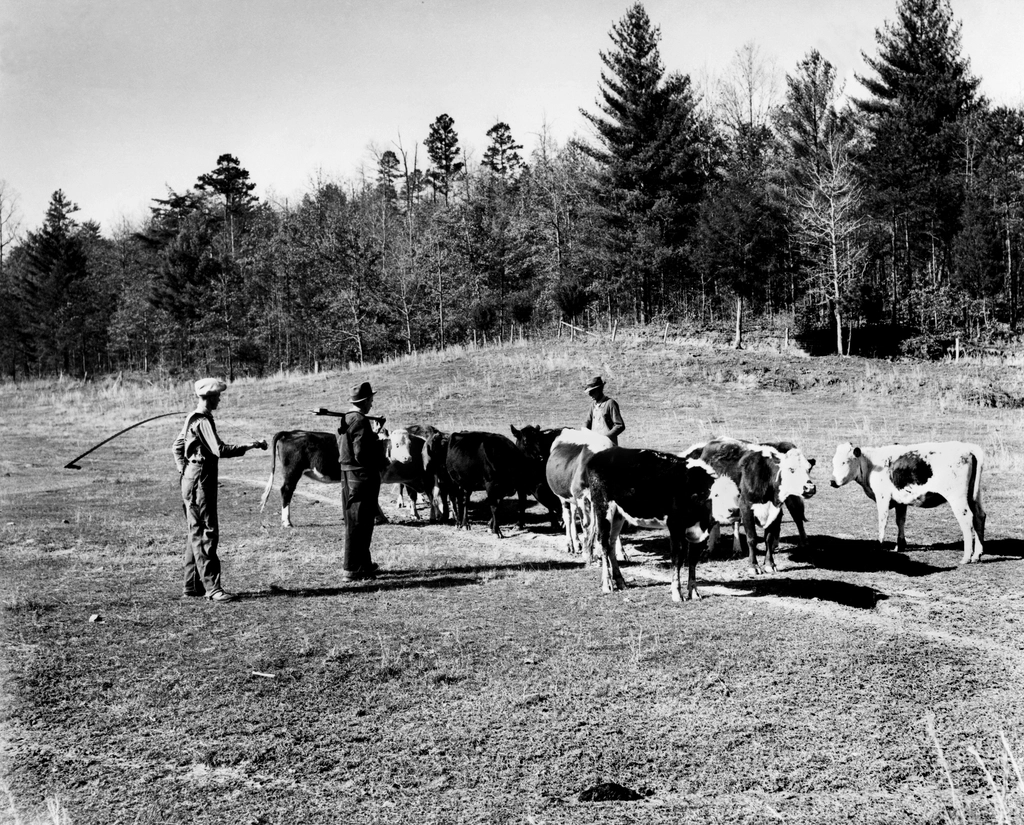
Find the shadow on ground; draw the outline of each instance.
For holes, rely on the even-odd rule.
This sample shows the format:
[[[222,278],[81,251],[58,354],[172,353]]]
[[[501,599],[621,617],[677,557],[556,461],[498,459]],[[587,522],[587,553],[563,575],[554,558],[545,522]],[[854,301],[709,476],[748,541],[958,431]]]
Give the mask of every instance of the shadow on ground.
[[[829,536],[809,536],[806,549],[794,548],[789,555],[793,562],[806,562],[820,569],[845,572],[889,572],[910,577],[920,577],[955,569],[957,564],[936,564],[920,560],[892,549],[882,549],[876,541],[860,539],[842,539]]]
[[[873,609],[881,601],[888,599],[887,595],[871,587],[833,580],[776,578],[772,576],[764,576],[759,578],[733,582],[719,582],[718,586],[733,590],[749,591],[748,597],[754,598],[768,596],[806,600],[814,600],[825,601],[857,609]]]
[[[375,579],[355,581],[336,586],[301,588],[288,588],[273,584],[265,591],[238,594],[240,600],[253,600],[271,598],[316,598],[363,592],[400,591],[410,589],[442,589],[481,584],[485,582],[484,574],[491,574],[490,578],[495,578],[495,574],[563,570],[577,570],[586,566],[580,562],[551,561],[547,562],[528,562],[499,565],[460,566],[433,570],[382,570]]]

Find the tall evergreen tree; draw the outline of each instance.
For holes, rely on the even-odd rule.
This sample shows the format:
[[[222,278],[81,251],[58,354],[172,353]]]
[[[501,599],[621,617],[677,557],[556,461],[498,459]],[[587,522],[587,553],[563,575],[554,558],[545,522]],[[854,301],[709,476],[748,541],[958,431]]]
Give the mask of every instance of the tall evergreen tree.
[[[510,182],[516,179],[522,171],[524,166],[522,158],[519,153],[523,146],[514,142],[509,125],[504,122],[498,122],[487,131],[487,136],[491,141],[483,156],[482,165],[503,181]]]
[[[436,197],[439,193],[447,206],[452,190],[453,183],[464,168],[464,162],[458,160],[461,153],[458,134],[454,128],[454,120],[447,114],[440,114],[430,127],[428,136],[424,142],[430,160],[433,166],[426,175]]]
[[[678,74],[665,75],[658,48],[660,30],[652,24],[642,4],[636,2],[610,32],[613,49],[599,54],[606,71],[602,71],[597,115],[580,110],[595,131],[598,145],[583,145],[584,150],[597,164],[596,192],[613,263],[611,270],[604,274],[607,284],[643,323],[656,312],[668,308],[688,270],[682,247],[696,219],[696,209],[710,177],[704,149],[710,138],[708,124],[699,117],[689,78]]]
[[[862,160],[872,210],[886,225],[889,243],[888,259],[891,315],[895,321],[903,309],[912,317],[914,288],[936,286],[949,277],[953,239],[959,228],[964,196],[964,178],[957,151],[964,117],[978,106],[976,92],[979,80],[970,74],[969,60],[961,56],[960,24],[954,20],[948,0],[899,0],[895,21],[876,32],[877,56],[863,56],[874,75],[857,78],[871,96],[854,102],[863,115],[870,139]]]
[[[28,311],[24,319],[37,348],[36,358],[44,371],[88,372],[87,319],[95,304],[88,290],[88,260],[80,226],[73,216],[79,207],[70,201],[60,189],[51,196],[43,226],[36,232],[30,232],[26,241],[26,258],[20,290]]]

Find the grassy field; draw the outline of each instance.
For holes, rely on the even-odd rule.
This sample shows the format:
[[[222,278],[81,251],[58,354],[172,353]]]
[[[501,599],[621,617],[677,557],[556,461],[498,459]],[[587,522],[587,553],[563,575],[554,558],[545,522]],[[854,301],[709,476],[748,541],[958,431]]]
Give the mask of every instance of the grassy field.
[[[258,512],[271,458],[261,451],[222,463],[220,506],[225,585],[243,598],[232,606],[178,601],[184,526],[169,447],[181,422],[173,417],[136,429],[82,460],[80,472],[60,469],[72,457],[135,420],[192,406],[189,381],[0,385],[0,601],[3,788],[0,823],[375,822],[385,823],[998,822],[1000,803],[1019,822],[1024,806],[1011,756],[1024,755],[1024,595],[1020,586],[1024,541],[1023,371],[1016,363],[898,364],[726,350],[695,342],[621,335],[617,341],[551,342],[429,354],[339,373],[236,381],[224,398],[217,422],[225,441],[241,441],[292,428],[329,429],[307,409],[342,406],[351,385],[370,379],[390,427],[411,423],[508,433],[509,424],[575,425],[586,415],[585,378],[602,373],[627,422],[622,444],[676,451],[713,434],[794,440],[817,460],[818,493],[808,504],[810,548],[797,552],[787,521],[778,573],[753,579],[740,559],[709,559],[697,569],[703,601],[676,606],[669,599],[668,537],[651,531],[627,535],[626,591],[602,597],[598,570],[567,554],[538,507],[500,542],[487,534],[480,511],[470,532],[415,522],[385,487],[381,503],[394,523],[376,529],[373,553],[385,572],[376,582],[342,583],[340,497],[336,487],[300,482],[290,532],[279,527],[279,496]],[[949,508],[909,512],[907,554],[877,548],[874,506],[859,488],[828,489],[831,456],[842,439],[865,445],[961,438],[985,447],[986,556],[981,564],[958,567],[962,539]],[[580,791],[612,780],[641,794],[639,802],[580,802]]]

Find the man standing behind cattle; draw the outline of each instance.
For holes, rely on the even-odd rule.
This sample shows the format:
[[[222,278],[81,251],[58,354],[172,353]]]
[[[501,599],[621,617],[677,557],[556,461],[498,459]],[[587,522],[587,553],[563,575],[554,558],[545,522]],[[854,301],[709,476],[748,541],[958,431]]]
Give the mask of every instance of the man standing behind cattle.
[[[232,602],[236,597],[223,589],[221,582],[221,565],[217,551],[219,532],[217,509],[218,470],[219,459],[240,456],[256,446],[266,450],[266,441],[256,441],[243,445],[226,445],[218,435],[212,413],[218,407],[221,394],[226,388],[226,383],[213,378],[202,378],[194,384],[195,393],[200,399],[196,410],[189,415],[181,432],[171,447],[180,476],[181,492],[189,530],[184,563],[184,597],[205,597],[216,602]]]
[[[594,402],[583,425],[584,429],[589,429],[599,434],[607,437],[617,446],[618,436],[624,431],[625,427],[617,402],[604,394],[604,382],[602,376],[594,376],[584,388]]]
[[[381,474],[388,464],[383,442],[378,437],[367,414],[371,408],[374,394],[369,382],[364,382],[353,389],[350,400],[351,406],[342,419],[338,434],[339,459],[342,476],[342,496],[345,519],[343,578],[347,580],[375,578],[378,567],[371,559],[370,546],[378,509],[378,498],[381,482]]]

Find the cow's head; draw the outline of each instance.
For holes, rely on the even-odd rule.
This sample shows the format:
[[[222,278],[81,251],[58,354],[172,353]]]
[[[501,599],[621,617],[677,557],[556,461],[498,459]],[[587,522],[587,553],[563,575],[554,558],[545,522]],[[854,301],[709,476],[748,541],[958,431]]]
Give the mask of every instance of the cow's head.
[[[815,459],[807,459],[799,448],[793,448],[780,456],[780,470],[779,499],[783,500],[792,495],[808,498],[814,495],[816,491],[816,487],[809,474],[815,463]]]
[[[735,484],[728,479],[718,476],[711,467],[701,460],[691,459],[686,462],[687,507],[681,515],[685,540],[693,544],[704,542],[708,538],[710,530],[719,517],[726,519],[734,517],[739,505],[739,491]]]
[[[390,460],[402,464],[408,464],[412,462],[412,438],[408,430],[401,428],[391,433],[387,436],[387,453]]]
[[[530,460],[544,464],[546,462],[550,453],[552,443],[560,431],[550,430],[542,430],[538,425],[527,425],[518,430],[514,425],[509,425],[517,446]]]
[[[733,524],[739,520],[739,501],[740,495],[738,487],[731,479],[725,476],[719,476],[712,484],[710,496],[713,520],[717,523],[724,526]]]
[[[849,442],[845,442],[838,445],[832,463],[833,470],[830,485],[834,488],[839,488],[858,476],[860,465],[861,449]]]

